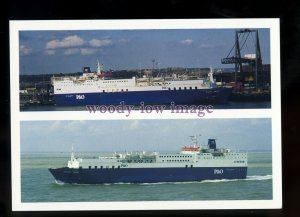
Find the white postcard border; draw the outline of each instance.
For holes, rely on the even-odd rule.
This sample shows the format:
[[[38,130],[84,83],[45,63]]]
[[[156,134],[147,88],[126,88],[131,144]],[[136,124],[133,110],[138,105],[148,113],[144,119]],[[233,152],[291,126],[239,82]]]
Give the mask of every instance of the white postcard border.
[[[11,103],[11,139],[12,197],[12,207],[13,211],[28,211],[34,210],[38,211],[55,210],[166,210],[172,209],[174,210],[183,209],[273,209],[282,207],[282,173],[281,150],[281,112],[280,89],[280,49],[279,26],[279,19],[193,19],[183,20],[179,19],[171,20],[154,20],[69,20],[37,21],[10,21],[10,35]],[[124,114],[106,114],[104,115],[79,112],[19,112],[19,31],[26,30],[96,30],[105,29],[109,30],[118,29],[225,29],[228,28],[270,28],[271,66],[271,83],[272,87],[271,94],[271,109],[232,109],[216,110],[211,114],[207,114],[204,118],[208,119],[219,118],[272,118],[272,156],[273,178],[273,200],[217,201],[183,201],[111,202],[74,202],[62,203],[58,202],[52,203],[21,203],[20,150],[20,121],[26,121],[59,120],[94,120],[115,119],[119,120],[130,119],[200,119],[194,114],[172,114],[166,110],[162,115],[150,114],[141,114],[137,111],[132,113],[132,116],[124,118]]]

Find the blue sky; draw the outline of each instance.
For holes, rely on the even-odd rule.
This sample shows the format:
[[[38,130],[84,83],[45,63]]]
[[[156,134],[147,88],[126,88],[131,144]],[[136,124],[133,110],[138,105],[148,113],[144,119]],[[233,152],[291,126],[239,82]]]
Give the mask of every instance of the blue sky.
[[[234,150],[271,150],[271,139],[272,135],[271,130],[271,119],[248,119],[218,119],[174,120],[127,120],[61,121],[21,121],[21,152],[70,152],[73,145],[76,152],[94,151],[99,152],[124,151],[124,150],[131,151],[141,150],[150,151],[179,151],[182,146],[191,144],[189,136],[194,135],[201,134],[199,141],[203,144],[207,144],[207,139],[212,138],[216,138],[218,147],[230,148]]]
[[[159,68],[174,67],[207,67],[211,66],[217,68],[233,67],[233,65],[221,65],[221,59],[227,56],[234,43],[235,29],[189,29],[185,30],[92,30],[70,31],[19,31],[19,38],[20,64],[20,74],[42,74],[65,73],[81,71],[83,66],[90,66],[94,71],[97,58],[104,65],[104,69],[111,69],[115,70],[122,69],[152,68],[152,59],[155,59]],[[270,64],[270,33],[269,29],[259,29],[259,33],[263,63]],[[254,53],[254,34],[248,37],[248,42],[244,47],[244,53]]]

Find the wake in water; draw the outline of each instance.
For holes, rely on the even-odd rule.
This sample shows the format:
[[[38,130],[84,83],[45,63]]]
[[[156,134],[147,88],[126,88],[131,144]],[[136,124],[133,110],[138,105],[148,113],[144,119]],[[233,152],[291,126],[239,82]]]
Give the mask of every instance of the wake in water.
[[[200,183],[198,184],[205,183],[217,183],[241,181],[256,181],[267,180],[272,179],[272,175],[256,175],[252,176],[247,176],[247,178],[245,179],[225,179],[207,180],[198,181],[184,182],[167,182],[149,183],[141,183],[138,185],[150,185],[167,184],[185,184]]]
[[[204,180],[199,183],[210,183],[227,182],[244,181],[256,181],[267,180],[272,179],[272,175],[256,175],[252,176],[247,176],[247,178],[245,179],[228,179],[212,180]]]
[[[244,180],[267,180],[272,179],[272,175],[267,175],[259,176],[253,175],[255,176],[247,176],[247,179]]]
[[[55,183],[61,186],[64,185],[65,185],[65,183],[58,180],[55,180]]]
[[[268,180],[272,179],[272,175],[255,175],[251,176],[247,176],[247,178],[245,179],[226,179],[208,180],[199,181],[181,182],[166,182],[148,183],[112,183],[94,184],[68,184],[71,185],[92,185],[90,186],[99,185],[153,185],[172,184],[191,184],[196,183],[200,184],[205,183],[222,183],[227,182],[246,181],[255,181]],[[56,184],[61,185],[65,185],[65,183],[55,180]]]

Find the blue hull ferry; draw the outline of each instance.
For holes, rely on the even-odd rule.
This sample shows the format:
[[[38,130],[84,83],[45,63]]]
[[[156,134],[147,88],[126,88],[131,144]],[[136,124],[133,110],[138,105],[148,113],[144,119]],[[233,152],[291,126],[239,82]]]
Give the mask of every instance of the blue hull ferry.
[[[146,104],[169,104],[173,102],[177,104],[185,104],[214,103],[226,103],[232,91],[232,87],[222,87],[217,85],[213,77],[212,67],[206,78],[201,78],[195,75],[174,73],[171,75],[166,75],[159,77],[152,77],[150,72],[141,77],[133,77],[129,79],[113,79],[111,74],[103,73],[98,61],[96,72],[92,73],[89,67],[85,67],[82,76],[53,77],[51,81],[54,87],[54,97],[56,105],[63,106],[75,106],[98,105],[115,105],[123,102],[126,104],[139,104],[143,102]]]
[[[245,179],[247,176],[247,153],[243,153],[233,152],[228,149],[217,149],[215,139],[209,139],[207,147],[199,146],[196,137],[192,137],[193,141],[193,145],[183,147],[179,153],[173,154],[161,154],[157,152],[149,153],[144,152],[132,153],[116,153],[110,156],[88,159],[76,158],[72,152],[70,161],[68,161],[68,166],[59,168],[49,168],[49,170],[57,182],[75,184],[93,184],[116,183],[146,183],[169,182],[186,182],[207,180],[228,179]]]

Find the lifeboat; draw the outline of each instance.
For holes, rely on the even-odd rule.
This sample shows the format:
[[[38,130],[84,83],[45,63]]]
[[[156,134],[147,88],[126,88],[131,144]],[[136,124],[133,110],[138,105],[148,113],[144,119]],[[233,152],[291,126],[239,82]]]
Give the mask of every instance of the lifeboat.
[[[112,77],[112,74],[105,73],[103,74],[97,74],[98,77]]]
[[[185,146],[180,150],[185,151],[199,151],[200,149],[200,147],[187,147]]]

